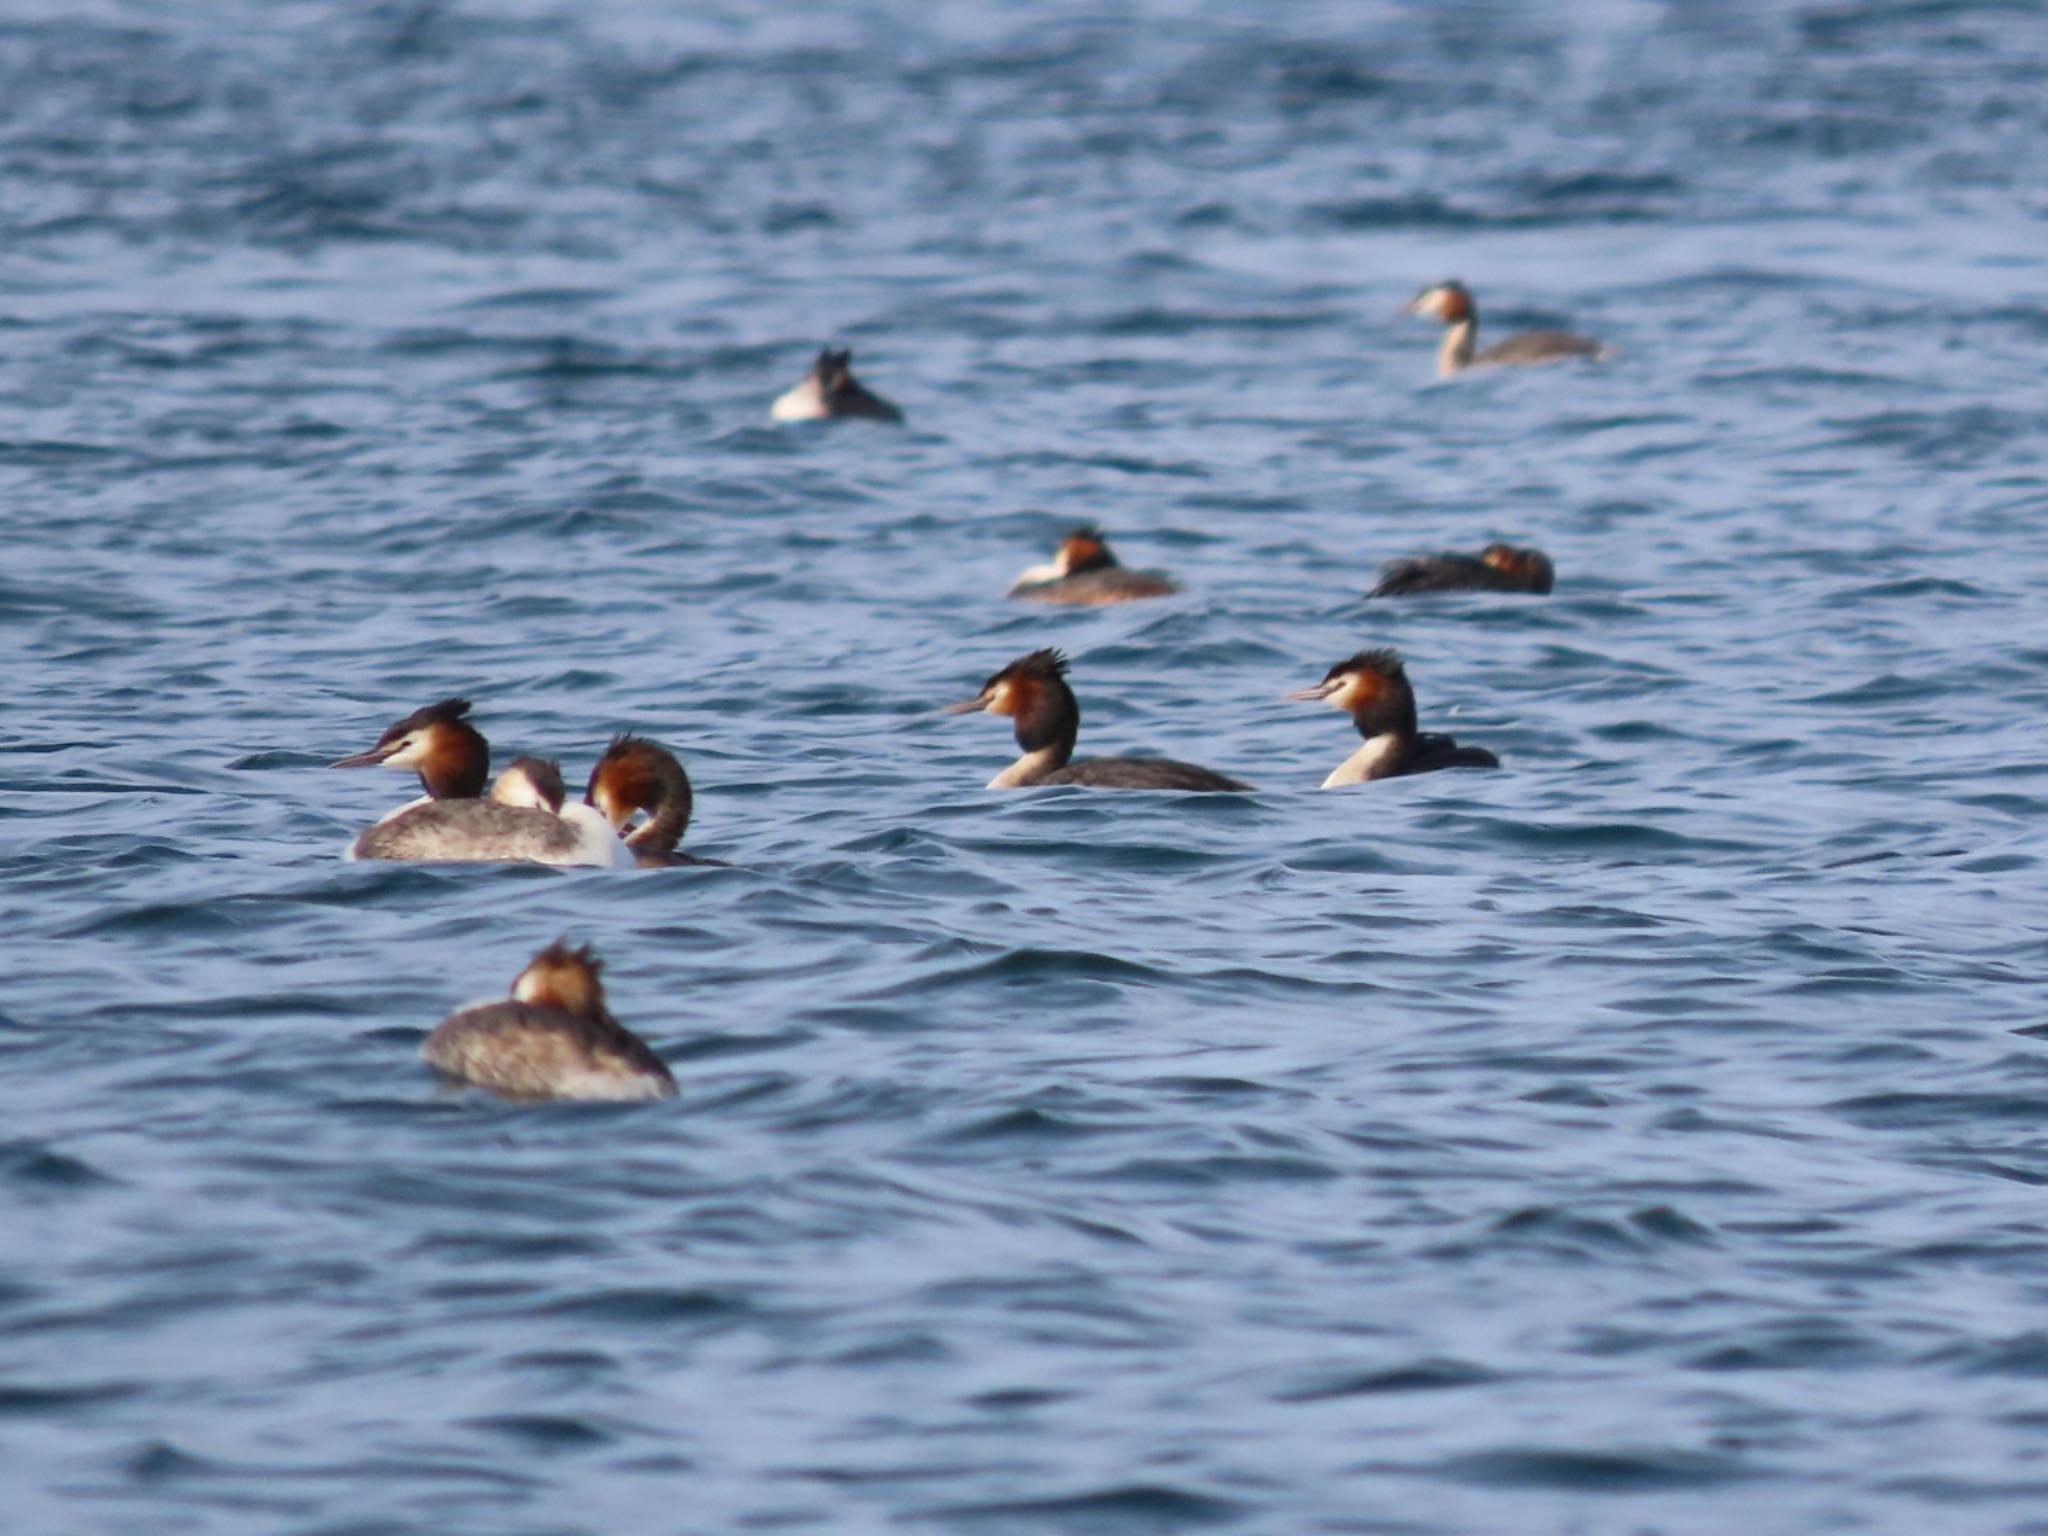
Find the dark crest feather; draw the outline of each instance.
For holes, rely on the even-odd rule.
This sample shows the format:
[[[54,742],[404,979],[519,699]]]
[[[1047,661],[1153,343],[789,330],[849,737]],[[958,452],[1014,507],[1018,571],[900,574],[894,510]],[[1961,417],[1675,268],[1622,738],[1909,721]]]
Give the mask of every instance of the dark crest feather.
[[[1069,663],[1067,657],[1058,648],[1043,648],[1019,658],[989,678],[984,687],[989,689],[1006,676],[1018,676],[1046,680],[1064,679],[1068,673]]]
[[[591,944],[586,944],[580,948],[572,947],[566,937],[561,937],[534,956],[528,967],[545,962],[551,965],[567,965],[580,964],[589,968],[593,975],[601,975],[604,965]]]
[[[1405,678],[1404,664],[1397,653],[1389,648],[1372,648],[1359,651],[1351,657],[1332,666],[1325,676],[1325,682],[1351,672],[1368,672],[1391,678]]]
[[[461,723],[472,707],[470,700],[458,697],[450,697],[424,707],[391,726],[380,739],[379,746],[431,724],[452,724]]]
[[[609,760],[636,746],[643,744],[648,740],[629,731],[615,733],[599,761]]]

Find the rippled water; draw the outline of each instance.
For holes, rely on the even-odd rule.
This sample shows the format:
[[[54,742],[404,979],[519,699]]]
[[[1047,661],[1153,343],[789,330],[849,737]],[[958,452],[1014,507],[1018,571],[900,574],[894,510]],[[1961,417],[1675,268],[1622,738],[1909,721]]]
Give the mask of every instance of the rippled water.
[[[22,2],[0,24],[0,776],[10,984],[0,999],[0,1486],[20,1532],[1187,1531],[2048,1531],[2048,1060],[2041,1047],[2048,382],[2048,16],[2021,5],[1079,5],[376,5]],[[396,775],[325,773],[400,713],[462,691],[497,746],[588,761],[622,727],[677,745],[701,795],[689,845],[734,867],[656,875],[343,864],[347,836],[409,791]],[[604,948],[616,1006],[675,1066],[679,1104],[518,1108],[438,1091],[415,1057],[424,1030],[562,932]],[[1165,750],[1256,781],[1246,798],[984,792],[1013,749],[999,722],[935,714],[1016,653],[1050,643],[1072,652],[1088,751]],[[1314,791],[1355,742],[1341,716],[1278,699],[1367,642],[1404,650],[1429,724],[1499,750],[1508,770]],[[1431,329],[1392,312],[1421,282],[1468,280],[1491,328],[1569,323],[1621,345],[1611,365],[1435,381]],[[1003,604],[1002,587],[1081,519],[1188,583],[1183,598],[1091,613]],[[1561,571],[1555,598],[1363,602],[1379,560],[1497,537],[1542,543]],[[770,428],[765,407],[825,341],[844,342],[910,426]]]

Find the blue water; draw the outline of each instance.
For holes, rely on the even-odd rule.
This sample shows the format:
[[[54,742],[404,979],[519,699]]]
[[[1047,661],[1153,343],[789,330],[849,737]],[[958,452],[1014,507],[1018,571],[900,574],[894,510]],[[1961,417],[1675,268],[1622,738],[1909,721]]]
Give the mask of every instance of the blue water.
[[[960,1533],[2048,1531],[2048,929],[2041,828],[2048,801],[2048,13],[2020,4],[1080,4],[234,3],[17,0],[0,20],[0,914],[0,1491],[8,1532],[332,1536],[910,1529]],[[658,874],[344,864],[350,833],[411,792],[399,775],[324,771],[415,706],[460,691],[499,750],[561,754],[576,777],[621,727],[674,744],[700,791],[689,846],[734,867]],[[516,1107],[438,1090],[416,1057],[424,1031],[562,933],[605,951],[615,1008],[673,1063],[680,1101],[628,1108]],[[1071,651],[1087,751],[1162,750],[1254,781],[1256,796],[985,792],[1014,749],[1000,721],[936,714],[1017,653]],[[1339,714],[1279,699],[1366,643],[1405,652],[1428,725],[1498,750],[1507,769],[1316,792],[1355,741]],[[1432,328],[1394,311],[1422,282],[1454,274],[1476,289],[1490,333],[1565,323],[1619,345],[1614,363],[1437,381]],[[1083,519],[1188,585],[1178,600],[1088,612],[1003,603],[1004,585]],[[1381,559],[1499,537],[1544,545],[1561,572],[1553,599],[1361,600]],[[771,428],[767,403],[833,341],[910,424]]]

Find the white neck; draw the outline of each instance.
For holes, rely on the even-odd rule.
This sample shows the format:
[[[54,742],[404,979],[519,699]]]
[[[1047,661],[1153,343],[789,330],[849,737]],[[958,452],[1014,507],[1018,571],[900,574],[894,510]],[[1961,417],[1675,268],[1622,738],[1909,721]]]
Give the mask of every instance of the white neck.
[[[1367,740],[1323,781],[1322,789],[1369,782],[1388,775],[1398,763],[1402,747],[1401,738],[1391,733],[1382,733]]]
[[[1048,747],[1035,752],[1027,753],[991,780],[987,787],[992,789],[1030,786],[1058,768],[1058,747]]]
[[[607,818],[594,807],[582,802],[574,802],[564,806],[558,814],[561,820],[577,830],[579,862],[614,868],[637,868],[637,858],[626,846]]]
[[[827,412],[822,392],[815,377],[807,377],[775,400],[771,406],[771,418],[778,421],[812,420],[825,417]]]
[[[1448,376],[1470,365],[1474,353],[1477,325],[1475,320],[1466,319],[1449,326],[1439,350],[1438,369],[1440,376]]]

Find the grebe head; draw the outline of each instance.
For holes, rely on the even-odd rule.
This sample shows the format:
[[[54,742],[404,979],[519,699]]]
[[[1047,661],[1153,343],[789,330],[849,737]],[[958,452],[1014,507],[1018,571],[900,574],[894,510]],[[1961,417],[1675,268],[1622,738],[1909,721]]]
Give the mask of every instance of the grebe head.
[[[623,835],[635,812],[645,812],[649,819],[625,838],[630,849],[673,850],[687,828],[693,807],[693,791],[683,766],[667,748],[647,739],[625,734],[616,737],[591,772],[584,799]]]
[[[822,390],[828,398],[845,391],[853,385],[850,349],[823,348],[819,353],[813,364],[813,374]]]
[[[1063,576],[1116,567],[1118,562],[1098,529],[1082,528],[1070,533],[1061,543],[1056,558],[1057,569]]]
[[[1069,664],[1063,652],[1047,647],[1017,659],[987,679],[977,696],[946,707],[945,713],[985,712],[1018,719],[1021,734],[1024,721],[1042,712],[1049,698],[1072,695],[1065,680]]]
[[[1415,701],[1400,657],[1390,649],[1368,649],[1332,666],[1319,686],[1287,693],[1287,699],[1305,701],[1325,700],[1352,715],[1360,734],[1369,738],[1387,732],[1415,734]]]
[[[1469,290],[1458,279],[1449,279],[1425,287],[1404,307],[1403,312],[1436,319],[1446,325],[1453,325],[1475,318],[1475,307]]]
[[[1503,543],[1493,543],[1483,548],[1480,558],[1485,564],[1522,583],[1533,591],[1550,592],[1554,583],[1554,566],[1549,557],[1537,548],[1511,546]]]
[[[989,678],[975,697],[947,707],[945,713],[984,712],[1013,719],[1015,739],[1026,756],[990,783],[992,789],[1036,782],[1048,773],[1066,767],[1075,746],[1080,720],[1079,705],[1066,680],[1068,661],[1057,649],[1045,648],[1016,659]]]
[[[506,767],[492,784],[489,799],[496,803],[559,814],[566,798],[566,789],[558,761],[521,756]]]
[[[480,798],[488,775],[489,751],[486,740],[465,718],[472,705],[465,699],[451,697],[417,711],[389,727],[371,750],[336,761],[331,767],[382,766],[416,771],[427,794],[435,799]]]
[[[535,956],[515,979],[512,990],[513,1000],[533,1006],[550,1007],[575,1015],[594,1018],[604,1015],[605,1001],[600,975],[602,964],[590,946],[572,950],[565,940],[558,940]]]

